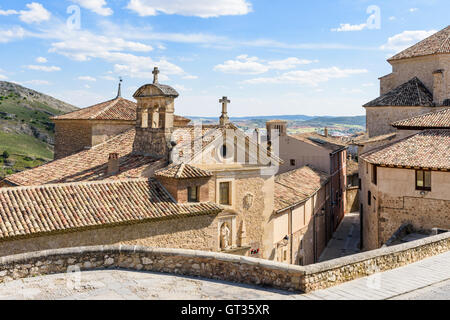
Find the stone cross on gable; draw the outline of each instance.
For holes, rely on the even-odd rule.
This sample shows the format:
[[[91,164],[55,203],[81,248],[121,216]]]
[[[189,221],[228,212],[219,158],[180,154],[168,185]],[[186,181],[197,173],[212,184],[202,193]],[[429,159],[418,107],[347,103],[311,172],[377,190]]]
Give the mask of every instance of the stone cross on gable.
[[[118,91],[117,98],[121,97],[121,85],[123,80],[122,77],[119,77],[119,82]]]
[[[230,102],[231,104],[231,102],[228,98],[224,96],[223,98],[218,101],[221,103],[222,103],[222,114],[220,118],[220,124],[223,125],[229,122],[229,119],[227,113],[227,107]]]
[[[158,83],[158,76],[160,72],[158,68],[159,67],[155,67],[152,73],[154,76],[153,83],[156,84]]]
[[[218,101],[221,103],[222,103],[222,113],[227,113],[227,105],[232,102],[228,99],[228,98],[224,96],[223,98]]]

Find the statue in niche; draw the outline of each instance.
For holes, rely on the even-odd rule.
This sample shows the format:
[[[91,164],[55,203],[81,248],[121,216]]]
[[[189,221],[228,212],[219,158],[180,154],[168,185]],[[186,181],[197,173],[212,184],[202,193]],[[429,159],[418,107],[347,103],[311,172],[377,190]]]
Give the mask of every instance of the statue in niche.
[[[229,249],[231,246],[231,230],[228,224],[229,223],[223,223],[220,229],[220,248],[223,250]]]

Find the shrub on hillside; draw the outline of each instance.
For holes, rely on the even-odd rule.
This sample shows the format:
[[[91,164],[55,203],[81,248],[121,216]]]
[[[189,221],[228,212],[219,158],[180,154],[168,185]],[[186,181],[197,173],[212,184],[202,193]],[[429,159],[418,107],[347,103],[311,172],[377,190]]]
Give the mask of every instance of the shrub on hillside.
[[[4,159],[8,159],[10,156],[9,152],[5,150],[2,155]]]

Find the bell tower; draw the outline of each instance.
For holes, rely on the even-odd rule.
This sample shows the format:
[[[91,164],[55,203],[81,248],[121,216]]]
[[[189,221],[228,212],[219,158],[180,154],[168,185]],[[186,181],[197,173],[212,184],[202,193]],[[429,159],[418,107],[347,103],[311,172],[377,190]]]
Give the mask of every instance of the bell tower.
[[[171,87],[167,85],[160,84],[158,79],[160,71],[156,66],[153,71],[153,83],[144,85],[137,90],[133,96],[137,101],[137,111],[136,134],[133,150],[134,153],[152,156],[156,158],[161,158],[168,157],[170,147],[170,139],[173,131],[174,123],[174,101],[179,95],[177,91]]]

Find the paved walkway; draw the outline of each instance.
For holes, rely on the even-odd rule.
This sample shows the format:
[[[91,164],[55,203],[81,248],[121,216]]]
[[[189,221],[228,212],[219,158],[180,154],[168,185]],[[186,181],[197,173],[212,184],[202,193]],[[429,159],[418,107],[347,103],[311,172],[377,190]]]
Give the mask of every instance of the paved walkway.
[[[360,279],[327,289],[308,294],[296,294],[289,292],[265,289],[255,286],[236,284],[219,281],[147,272],[140,272],[117,270],[86,271],[79,273],[58,274],[11,281],[0,285],[0,299],[69,299],[73,300],[84,299],[112,299],[116,300],[137,299],[168,300],[166,299],[187,300],[223,299],[232,300],[270,300],[274,299],[303,300],[318,300],[331,299],[335,300],[364,299],[450,299],[450,251],[404,267]]]
[[[355,254],[360,252],[359,246],[360,242],[360,218],[359,213],[350,213],[346,214],[344,218],[323,252],[319,259],[319,262],[330,260],[349,255]]]
[[[308,294],[306,297],[320,299],[347,300],[351,299],[364,300],[399,299],[418,298],[422,297],[425,299],[432,296],[428,296],[422,291],[436,286],[446,293],[442,298],[450,299],[450,285],[441,287],[441,284],[450,280],[450,251],[406,266],[352,281],[327,289]]]

